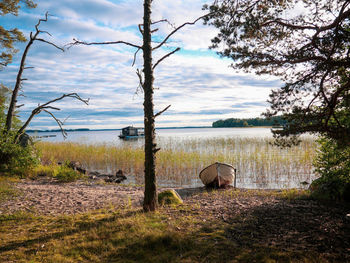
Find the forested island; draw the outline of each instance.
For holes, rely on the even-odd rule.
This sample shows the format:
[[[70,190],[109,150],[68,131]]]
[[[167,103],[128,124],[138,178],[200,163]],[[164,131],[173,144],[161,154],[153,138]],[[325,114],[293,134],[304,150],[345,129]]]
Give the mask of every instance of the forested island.
[[[276,117],[268,118],[251,118],[243,119],[235,118],[231,118],[223,120],[219,120],[212,123],[212,127],[216,128],[225,127],[246,127],[267,126],[283,126],[287,122],[281,118],[283,117],[277,116]]]

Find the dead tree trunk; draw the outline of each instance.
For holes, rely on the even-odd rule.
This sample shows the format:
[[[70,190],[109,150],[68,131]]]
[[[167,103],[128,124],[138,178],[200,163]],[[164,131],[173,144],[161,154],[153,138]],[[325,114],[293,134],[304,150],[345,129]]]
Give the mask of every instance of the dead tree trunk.
[[[41,38],[38,38],[39,34],[44,33],[50,35],[49,33],[45,31],[41,31],[39,28],[41,22],[47,22],[49,13],[46,13],[44,19],[39,19],[38,23],[35,25],[35,29],[36,29],[35,33],[31,32],[29,41],[27,44],[21,59],[19,70],[17,74],[15,86],[13,90],[6,119],[5,130],[7,132],[11,130],[12,126],[13,117],[15,113],[15,109],[17,108],[17,100],[18,94],[21,88],[22,83],[25,79],[22,78],[23,72],[25,68],[26,70],[25,63],[28,52],[34,41],[40,41],[49,44],[62,51],[64,51],[64,49],[49,41],[45,40]]]
[[[19,70],[17,76],[15,86],[13,90],[6,119],[6,123],[5,127],[7,132],[12,128],[12,122],[17,102],[18,92],[19,92],[22,80],[22,76],[25,66],[25,62],[27,54],[30,48],[34,41],[34,40],[31,36],[30,39],[26,47],[22,56],[22,57]]]
[[[144,69],[143,67],[144,75],[144,82],[143,86],[144,90],[144,117],[145,139],[145,184],[144,201],[143,205],[144,211],[154,211],[157,206],[156,179],[155,172],[156,151],[155,132],[155,119],[154,115],[153,92],[153,82],[154,80],[152,64],[151,28],[151,0],[144,0],[144,7],[143,30],[143,47]]]

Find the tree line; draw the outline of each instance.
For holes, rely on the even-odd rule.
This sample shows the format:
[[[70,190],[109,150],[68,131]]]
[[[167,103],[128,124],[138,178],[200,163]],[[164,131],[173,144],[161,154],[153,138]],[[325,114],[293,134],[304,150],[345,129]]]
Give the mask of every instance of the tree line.
[[[219,120],[212,123],[212,127],[216,128],[225,127],[245,127],[266,126],[282,126],[286,124],[286,122],[283,118],[279,116],[274,116],[276,117],[268,118],[246,118],[242,119],[236,118],[230,118],[222,120]]]

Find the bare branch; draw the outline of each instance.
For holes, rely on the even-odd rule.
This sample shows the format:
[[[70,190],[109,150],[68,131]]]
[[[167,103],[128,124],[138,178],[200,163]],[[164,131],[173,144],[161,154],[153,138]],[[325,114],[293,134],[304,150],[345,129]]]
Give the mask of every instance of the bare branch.
[[[104,45],[119,44],[123,44],[134,47],[140,49],[142,49],[142,46],[141,46],[131,43],[124,41],[117,41],[99,42],[90,42],[80,41],[76,39],[73,38],[73,42],[67,45],[69,47],[67,47],[68,49],[72,47],[72,46],[79,45]]]
[[[49,35],[49,36],[53,36],[47,31],[39,30],[39,33],[45,33]]]
[[[142,28],[143,24],[139,24],[138,27],[139,30],[142,35],[143,35],[143,29]]]
[[[46,107],[42,107],[42,109],[48,109],[57,110],[58,111],[62,109],[56,107],[50,106],[44,106]]]
[[[56,122],[60,128],[63,138],[66,139],[67,137],[67,133],[63,128],[64,123],[55,117],[54,114],[49,111],[45,110],[42,111],[45,111],[47,113],[52,116],[52,117]]]
[[[81,101],[87,105],[88,105],[89,101],[89,99],[83,99],[76,93],[71,93],[67,94],[64,94],[60,97],[52,100],[42,105],[44,107],[52,103],[60,100],[66,97],[70,97],[78,100]]]
[[[71,93],[67,94],[63,94],[62,96],[55,99],[49,101],[41,105],[39,104],[32,112],[28,119],[18,131],[15,137],[15,143],[19,137],[24,131],[35,116],[44,111],[51,115],[55,120],[58,124],[60,126],[61,130],[63,130],[62,126],[63,124],[64,123],[59,120],[50,112],[46,109],[56,110],[58,111],[61,109],[49,105],[53,103],[63,99],[63,98],[70,97],[77,100],[81,101],[87,105],[88,105],[89,99],[83,99],[76,93]],[[65,138],[65,132],[63,131],[62,133]]]
[[[142,74],[140,70],[138,68],[136,72],[136,73],[139,79],[139,84],[143,89],[144,84]]]
[[[39,27],[42,21],[43,22],[47,22],[49,14],[47,11],[45,14],[45,18],[43,19],[39,19],[38,23],[35,25],[35,27],[38,34],[40,32]]]
[[[163,20],[154,21],[156,22],[151,22],[151,26],[152,25],[159,23],[165,22],[169,23],[170,22],[166,19],[161,19]]]
[[[37,40],[51,45],[60,50],[64,52],[64,48],[60,47],[53,43],[49,41],[39,38],[35,38],[35,40]]]
[[[134,57],[132,65],[133,67],[136,61],[137,53],[138,53],[140,49],[139,47],[135,53],[134,52]]]
[[[212,14],[213,13],[209,13],[209,14],[204,15],[198,18],[192,22],[187,22],[174,29],[171,33],[167,35],[163,41],[158,45],[151,50],[153,50],[157,49],[164,45],[170,37],[174,34],[179,30],[185,26],[188,25],[193,25],[200,20]]]
[[[70,115],[68,115],[63,121],[62,123],[64,124],[70,117]]]
[[[166,19],[161,19],[163,20],[159,20],[151,23],[151,25],[152,25],[165,22],[165,23],[169,24],[172,28],[176,29],[176,26],[170,22],[170,21]]]
[[[156,153],[162,149],[160,148],[155,148],[154,151],[154,153]]]
[[[171,52],[165,55],[160,59],[156,62],[152,68],[153,69],[161,62],[166,58],[170,56],[176,52],[180,50],[180,47],[177,48]]]
[[[169,108],[172,106],[170,105],[169,105],[161,111],[154,115],[154,119],[155,118],[159,116],[163,113]]]

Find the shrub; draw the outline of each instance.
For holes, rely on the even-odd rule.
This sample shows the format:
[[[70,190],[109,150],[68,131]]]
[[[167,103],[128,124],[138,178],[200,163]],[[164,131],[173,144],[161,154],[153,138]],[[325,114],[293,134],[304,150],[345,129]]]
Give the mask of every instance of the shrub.
[[[30,175],[35,178],[39,176],[39,177],[41,176],[54,177],[57,173],[58,166],[54,165],[42,165],[40,164],[31,171]]]
[[[320,177],[311,184],[310,189],[312,191],[312,195],[317,198],[335,200],[343,200],[350,201],[350,146],[346,145],[340,145],[333,140],[327,138],[323,138],[318,141],[320,146],[317,156],[314,163],[315,171]]]
[[[13,130],[6,132],[5,126],[6,118],[5,111],[6,109],[5,104],[6,100],[5,97],[0,95],[0,175],[5,175],[12,176],[14,175],[23,176],[27,174],[29,170],[33,169],[38,163],[38,158],[36,153],[32,145],[25,145],[25,148],[18,143],[14,143],[15,135],[20,126],[20,120],[16,117],[13,118]]]
[[[40,176],[44,176],[54,178],[58,181],[64,183],[68,182],[72,182],[82,178],[82,174],[68,166],[68,162],[66,162],[62,165],[58,165],[54,164],[48,165],[39,165],[33,169],[30,173],[31,177],[36,178]]]
[[[38,164],[38,158],[36,153],[32,145],[28,145],[25,147],[13,142],[14,136],[12,132],[6,133],[2,130],[0,132],[0,174],[5,175],[13,175],[24,176],[32,169]]]
[[[72,182],[82,178],[82,175],[78,172],[74,170],[66,165],[63,165],[58,167],[54,175],[54,179],[55,178],[60,182]]]

